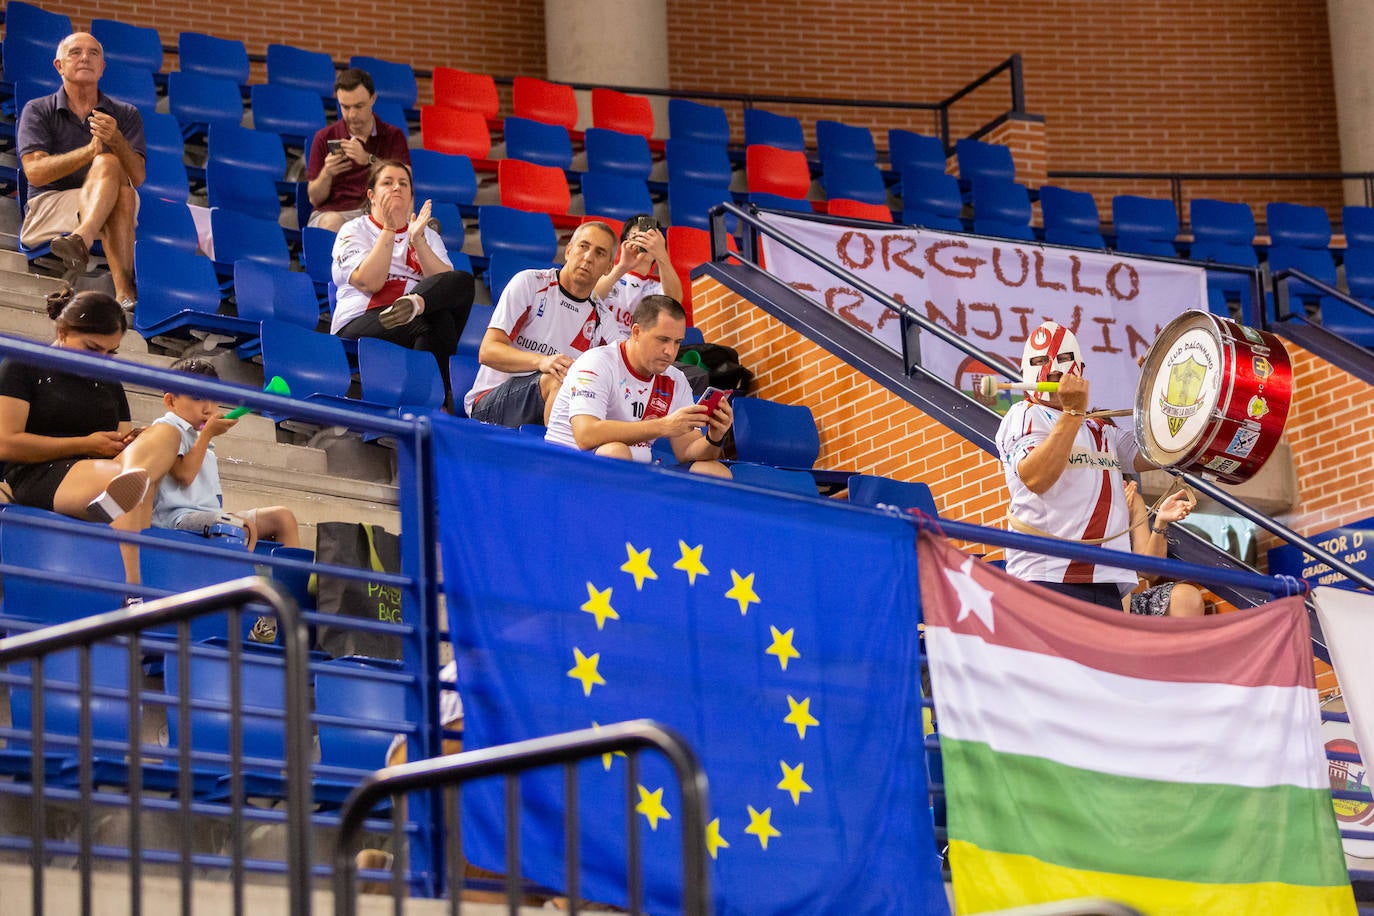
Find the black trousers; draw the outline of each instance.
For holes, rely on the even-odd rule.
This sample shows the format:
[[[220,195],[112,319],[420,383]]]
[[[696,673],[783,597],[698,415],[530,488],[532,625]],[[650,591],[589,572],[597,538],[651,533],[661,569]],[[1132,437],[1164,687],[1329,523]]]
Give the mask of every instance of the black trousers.
[[[389,329],[382,326],[379,316],[382,309],[371,309],[354,319],[339,331],[338,336],[350,339],[374,337],[412,349],[422,350],[431,353],[437,361],[446,396],[451,397],[449,363],[470,313],[474,297],[474,280],[472,275],[464,271],[451,270],[426,277],[410,292],[424,299],[424,312],[406,324]]]

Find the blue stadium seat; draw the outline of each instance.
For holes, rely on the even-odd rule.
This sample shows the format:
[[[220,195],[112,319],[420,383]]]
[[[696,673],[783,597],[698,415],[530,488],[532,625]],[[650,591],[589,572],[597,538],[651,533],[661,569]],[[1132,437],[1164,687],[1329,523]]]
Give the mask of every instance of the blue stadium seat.
[[[540,269],[552,266],[552,260],[541,260],[529,258],[520,253],[511,251],[498,251],[490,256],[485,276],[485,280],[493,304],[498,302],[503,291],[515,274],[527,269]],[[470,327],[472,323],[471,317],[468,323]],[[480,344],[480,333],[477,340]]]
[[[198,251],[199,241],[195,222],[190,210],[184,202],[149,196],[140,198],[137,227],[137,239],[161,247],[172,247],[194,255]]]
[[[865,506],[891,505],[903,510],[917,509],[932,517],[939,517],[934,498],[928,485],[922,482],[901,481],[881,476],[857,474],[849,476],[848,485],[848,501],[854,504]]]
[[[251,108],[254,127],[259,130],[276,133],[285,146],[302,149],[306,153],[315,133],[326,125],[327,121],[320,100],[307,90],[268,82],[250,87]]]
[[[73,31],[70,17],[20,0],[9,0],[5,6],[4,17],[5,33],[0,45],[0,54],[3,58],[3,75],[6,82],[15,83],[22,80],[33,81],[49,87],[46,92],[54,91],[60,84],[60,77],[53,66],[58,44]]]
[[[455,269],[473,272],[470,257],[462,251],[466,238],[466,227],[462,212],[456,204],[442,201],[434,201],[431,210],[431,219],[438,221],[440,236],[444,243],[450,261]],[[417,193],[417,201],[425,199]],[[475,206],[468,209],[475,211]]]
[[[792,212],[809,213],[815,212],[813,207],[805,199],[793,198],[766,192],[750,192],[747,196],[748,202],[760,208]]]
[[[241,541],[224,538],[210,538],[194,532],[164,528],[148,528],[141,533],[159,543],[140,545],[139,556],[142,584],[160,595],[177,593],[255,575],[254,555],[248,552]],[[227,639],[227,616],[223,614],[207,614],[193,619],[190,628],[193,642]],[[241,616],[240,638],[246,640],[257,615],[247,610]],[[215,547],[211,553],[190,553],[176,546]]]
[[[670,179],[668,186],[668,199],[671,224],[675,226],[709,229],[709,210],[725,202],[734,202],[731,192],[725,187],[708,185],[685,179]],[[730,231],[734,231],[732,216]]]
[[[504,123],[505,153],[507,157],[546,166],[551,166],[566,170],[571,168],[573,152],[571,140],[567,129],[560,125],[546,123],[522,117],[507,117]]]
[[[669,138],[665,143],[665,157],[669,182],[686,180],[713,187],[728,188],[731,182],[733,170],[726,148],[722,145],[675,138]]]
[[[281,209],[276,183],[263,172],[236,162],[220,160],[212,156],[206,163],[206,187],[209,206],[215,208],[230,209],[253,216],[274,221],[279,220]]]
[[[391,61],[369,56],[355,55],[349,59],[349,66],[366,71],[373,80],[378,100],[397,106],[407,113],[415,108],[418,92],[414,71],[409,63]],[[406,119],[396,122],[386,122],[405,129]]]
[[[853,160],[861,164],[876,165],[877,161],[876,147],[872,133],[868,128],[848,124],[840,121],[820,119],[816,123],[816,137],[819,158],[824,162],[829,162],[839,159]]]
[[[106,537],[108,526],[68,519],[53,512],[11,504],[0,511],[0,555],[15,571],[5,575],[2,610],[4,617],[46,625],[66,622],[120,607],[128,587],[118,543]],[[24,569],[57,575],[62,582],[46,581],[23,576]],[[40,528],[24,524],[24,520],[61,523],[59,529]]]
[[[1050,243],[1105,250],[1105,242],[1101,234],[1100,219],[1094,198],[1090,193],[1049,185],[1040,187],[1040,199],[1046,241]]]
[[[241,90],[240,98],[249,81],[250,63],[244,42],[239,39],[228,39],[192,31],[182,31],[178,37],[178,69],[184,73],[196,73],[209,77],[230,81]]]
[[[943,144],[939,138],[901,129],[888,130],[889,158],[893,170],[905,179],[909,173],[922,172],[947,173],[947,157]]]
[[[1347,246],[1352,247],[1374,246],[1374,207],[1347,205],[1342,209],[1342,229],[1346,239]]]
[[[317,109],[323,99],[333,101],[336,72],[333,61],[328,54],[307,50],[289,44],[271,43],[266,47],[266,67],[268,84],[299,90],[315,97]]]
[[[557,237],[549,214],[528,212],[498,205],[486,205],[479,208],[478,224],[483,253],[488,258],[500,251],[516,253],[530,260],[551,263],[558,253]]]
[[[821,449],[818,430],[810,408],[800,405],[790,405],[755,397],[735,397],[731,403],[734,413],[734,434],[737,457],[740,461],[794,469],[810,469],[815,463]]]
[[[806,148],[803,130],[799,119],[757,108],[745,108],[744,113],[744,141],[746,146],[764,145],[786,150],[804,152]]]
[[[672,139],[687,140],[725,147],[730,143],[730,128],[728,118],[723,107],[695,102],[680,98],[671,98],[668,104],[669,134]]]
[[[965,229],[960,217],[963,206],[957,179],[943,172],[920,170],[905,173],[902,180],[903,203],[902,223],[939,230],[961,231]]]
[[[1374,348],[1374,317],[1343,301],[1330,296],[1323,296],[1320,301],[1321,326],[1361,346]],[[1344,266],[1349,295],[1368,305],[1374,304],[1374,246],[1352,245],[1345,251]]]
[[[1266,206],[1266,217],[1271,241],[1268,256],[1270,271],[1276,273],[1285,269],[1297,269],[1330,286],[1337,284],[1337,271],[1334,258],[1330,250],[1331,226],[1326,210],[1322,207],[1306,206],[1273,201]],[[1309,304],[1316,304],[1325,294],[1309,284],[1296,280],[1284,281],[1290,298],[1296,297]]]
[[[212,124],[241,125],[244,113],[242,99],[238,86],[230,80],[189,71],[175,71],[168,75],[169,110],[181,126],[183,139],[190,140],[203,136]]]
[[[281,267],[289,267],[290,255],[282,228],[275,220],[257,217],[229,209],[218,208],[211,211],[210,217],[216,271],[223,277],[232,276],[234,261],[246,258]]]
[[[652,154],[647,139],[641,135],[594,127],[583,132],[588,171],[611,174],[648,181],[653,168]]]
[[[1189,256],[1194,261],[1207,261],[1252,268],[1260,266],[1254,242],[1256,230],[1254,216],[1249,206],[1243,203],[1197,198],[1190,202],[1190,225],[1193,235]],[[1257,323],[1249,278],[1239,274],[1208,270],[1207,289],[1220,292],[1227,301],[1239,300],[1243,323],[1251,325]]]
[[[478,182],[471,160],[465,156],[422,149],[411,150],[411,160],[415,198],[418,203],[428,198],[436,203],[442,202],[451,204],[470,215],[475,216],[476,210],[473,204],[477,192]]]
[[[317,294],[322,294],[325,286],[332,281],[332,250],[337,236],[336,232],[316,226],[312,227],[302,227],[302,265],[316,286]]]
[[[171,153],[149,148],[145,162],[145,176],[143,184],[137,189],[140,201],[161,200],[184,205],[188,202],[190,191],[187,170],[180,153]],[[139,221],[141,226],[142,216],[140,212]]]
[[[308,274],[271,266],[245,259],[235,262],[233,280],[238,317],[252,321],[277,320],[297,325],[314,331],[319,324],[320,312],[313,284]]]
[[[157,88],[151,73],[146,70],[112,61],[108,61],[99,83],[100,91],[111,97],[132,105],[139,109],[141,117],[144,113],[154,111],[158,100]]]
[[[820,180],[827,198],[842,198],[880,205],[887,205],[887,192],[883,178],[876,164],[853,158],[825,158]]]
[[[387,124],[397,127],[404,133],[408,133],[408,126],[410,119],[405,109],[391,101],[385,101],[378,99],[373,106],[374,117]]]
[[[1171,200],[1150,198],[1128,195],[1118,195],[1113,198],[1113,226],[1116,237],[1116,249],[1124,253],[1176,257],[1178,253],[1175,242],[1179,234],[1179,215]]]
[[[737,461],[729,465],[734,482],[780,492],[813,497],[819,496],[815,479],[808,473],[802,470],[787,469],[749,462]]]
[[[382,415],[394,414],[394,409],[363,400],[349,398],[348,393],[352,380],[352,372],[343,340],[335,335],[311,331],[282,321],[268,320],[261,323],[263,370],[266,377],[281,376],[288,385],[294,399],[314,402]],[[286,418],[265,413],[276,422]]]
[[[7,37],[1,45],[4,65],[4,78],[7,83],[29,82],[38,89],[33,95],[45,95],[56,91],[61,85],[61,78],[53,66],[57,42],[45,45],[17,40],[10,42]],[[22,104],[16,103],[14,107],[16,112],[22,110]]]
[[[319,722],[320,772],[315,781],[316,802],[341,802],[362,776],[385,765],[388,750],[395,736],[412,731],[416,724],[406,719],[408,678],[398,665],[381,660],[348,657],[323,663],[315,667],[315,709]],[[337,772],[330,768],[341,768],[352,772]]]
[[[450,358],[450,381],[454,395],[452,408],[456,416],[463,417],[467,416],[464,409],[464,394],[473,387],[480,364],[475,356],[462,353],[457,353]]]
[[[653,201],[646,182],[642,179],[627,177],[615,174],[589,171],[583,174],[581,185],[585,213],[590,216],[609,217],[623,221],[639,214],[653,213]]]
[[[999,179],[1015,182],[1015,164],[1009,148],[1005,145],[989,143],[964,137],[956,142],[956,155],[961,180],[971,184],[980,179]]]
[[[145,70],[156,78],[160,75],[163,68],[164,53],[160,36],[155,28],[138,26],[115,19],[97,18],[91,20],[90,32],[102,45],[107,63],[116,63]]]
[[[257,339],[258,323],[241,317],[220,314],[222,294],[213,263],[206,257],[141,238],[135,242],[135,271],[139,281],[139,302],[134,318],[134,327],[146,340],[161,337],[204,340],[211,347],[219,343],[231,343],[236,346]]]
[[[496,296],[493,296],[493,305],[486,305],[474,304],[461,334],[456,350],[457,355],[466,355],[476,360],[482,339],[494,313]]]
[[[144,129],[145,143],[150,154],[155,151],[173,155],[179,163],[185,158],[185,139],[179,123],[175,117],[169,113],[149,112],[141,112]]]
[[[223,162],[261,173],[274,182],[282,180],[286,170],[286,157],[279,136],[272,132],[252,129],[236,125],[219,123],[211,126],[207,138],[207,159]]]
[[[439,409],[443,405],[444,395],[442,379],[433,355],[424,351],[411,349],[376,338],[365,337],[358,340],[358,368],[363,400],[388,406],[400,412],[426,412]]]
[[[1035,235],[1030,223],[1032,213],[1029,195],[1025,186],[1013,181],[992,177],[979,177],[972,181],[973,231],[979,234],[1033,242]]]

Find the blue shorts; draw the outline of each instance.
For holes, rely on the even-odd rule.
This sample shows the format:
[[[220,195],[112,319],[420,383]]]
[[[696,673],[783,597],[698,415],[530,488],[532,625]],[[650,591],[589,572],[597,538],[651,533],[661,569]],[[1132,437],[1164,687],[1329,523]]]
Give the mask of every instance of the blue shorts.
[[[529,424],[543,424],[545,403],[540,388],[541,372],[515,376],[482,394],[475,402],[470,413],[470,418],[481,422],[515,428]]]

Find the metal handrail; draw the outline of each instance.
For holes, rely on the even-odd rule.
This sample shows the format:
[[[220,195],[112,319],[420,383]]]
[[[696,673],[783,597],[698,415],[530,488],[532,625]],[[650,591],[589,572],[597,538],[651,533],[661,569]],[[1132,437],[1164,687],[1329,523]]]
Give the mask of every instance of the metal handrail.
[[[181,624],[201,615],[231,610],[231,625],[241,609],[253,603],[267,604],[276,616],[284,646],[285,708],[286,866],[289,912],[295,916],[310,916],[311,827],[309,801],[311,751],[308,678],[308,629],[294,600],[279,587],[262,578],[250,577],[0,639],[0,667],[28,659],[40,663],[45,656],[66,649],[88,649],[98,642],[134,635],[161,625]],[[37,869],[43,861],[45,768],[43,761],[44,712],[41,687],[33,689],[32,764],[33,860]],[[142,756],[133,745],[139,733],[138,697],[141,691],[141,659],[136,638],[129,641],[130,807],[137,811],[142,801]],[[193,880],[189,850],[192,809],[190,741],[183,741],[178,751],[181,772],[182,854],[179,860],[182,912],[190,912]],[[243,717],[237,680],[243,648],[237,640],[229,640],[231,756],[241,756]],[[80,744],[82,806],[89,814],[83,822],[82,848],[90,850],[91,738],[87,713],[83,711]],[[140,898],[139,818],[131,819],[130,856],[130,892],[133,902]],[[242,844],[242,775],[233,780],[230,829],[238,844]],[[236,913],[244,912],[243,868],[233,868],[232,877]],[[91,905],[90,856],[83,855],[81,883],[84,906]],[[84,694],[90,691],[90,657],[88,651],[82,653],[81,686]],[[184,658],[191,651],[187,626],[178,625],[178,651]],[[33,881],[33,912],[43,912],[43,881]],[[182,703],[188,693],[189,665],[180,665]],[[242,863],[242,845],[236,848],[235,862]]]
[[[677,732],[651,720],[635,720],[388,767],[365,777],[344,802],[334,849],[335,916],[357,916],[356,862],[351,850],[368,814],[380,801],[415,791],[456,786],[475,779],[500,775],[510,777],[525,771],[560,764],[568,764],[618,751],[657,750],[665,756],[677,777],[683,808],[682,837],[682,913],[692,916],[710,914],[709,876],[706,866],[705,835],[708,794],[707,779],[693,750]],[[510,838],[519,836],[515,829],[508,830],[507,884],[514,913],[519,867],[518,845],[511,851]],[[638,853],[632,819],[627,853],[632,884],[637,871]],[[570,851],[568,864],[569,896],[577,906],[576,860]],[[507,781],[507,813],[514,807],[511,782]],[[456,896],[460,891],[457,876],[449,892]],[[638,912],[631,887],[631,912]],[[575,779],[575,769],[569,768],[567,779]],[[568,798],[576,798],[576,790],[569,790]]]

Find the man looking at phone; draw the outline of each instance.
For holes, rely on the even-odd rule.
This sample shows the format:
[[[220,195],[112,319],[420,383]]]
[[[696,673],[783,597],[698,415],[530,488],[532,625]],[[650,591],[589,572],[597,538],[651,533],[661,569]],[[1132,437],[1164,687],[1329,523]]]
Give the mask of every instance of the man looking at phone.
[[[316,133],[311,144],[307,169],[307,193],[313,210],[307,224],[337,232],[344,223],[363,214],[370,168],[378,161],[392,160],[410,164],[408,137],[404,130],[377,119],[372,111],[376,95],[372,78],[363,70],[351,68],[340,72],[335,83],[335,95],[340,113],[340,120]]]
[[[645,296],[635,310],[629,338],[589,350],[572,363],[555,398],[545,440],[606,456],[646,463],[652,461],[651,448],[656,439],[668,437],[677,460],[693,472],[730,479],[729,469],[720,462],[723,440],[733,421],[728,397],[714,397],[714,410],[705,403],[694,403],[687,379],[673,364],[685,332],[685,312],[677,301],[662,295]]]
[[[136,107],[105,95],[97,86],[105,68],[102,46],[91,34],[74,32],[59,43],[54,64],[63,82],[57,93],[32,99],[21,110],[15,145],[30,190],[20,234],[25,245],[36,246],[51,239],[51,252],[63,260],[68,284],[86,271],[90,244],[101,239],[117,299],[126,312],[133,310],[136,294],[132,269],[138,196],[134,190],[144,181],[146,152],[142,121]]]

